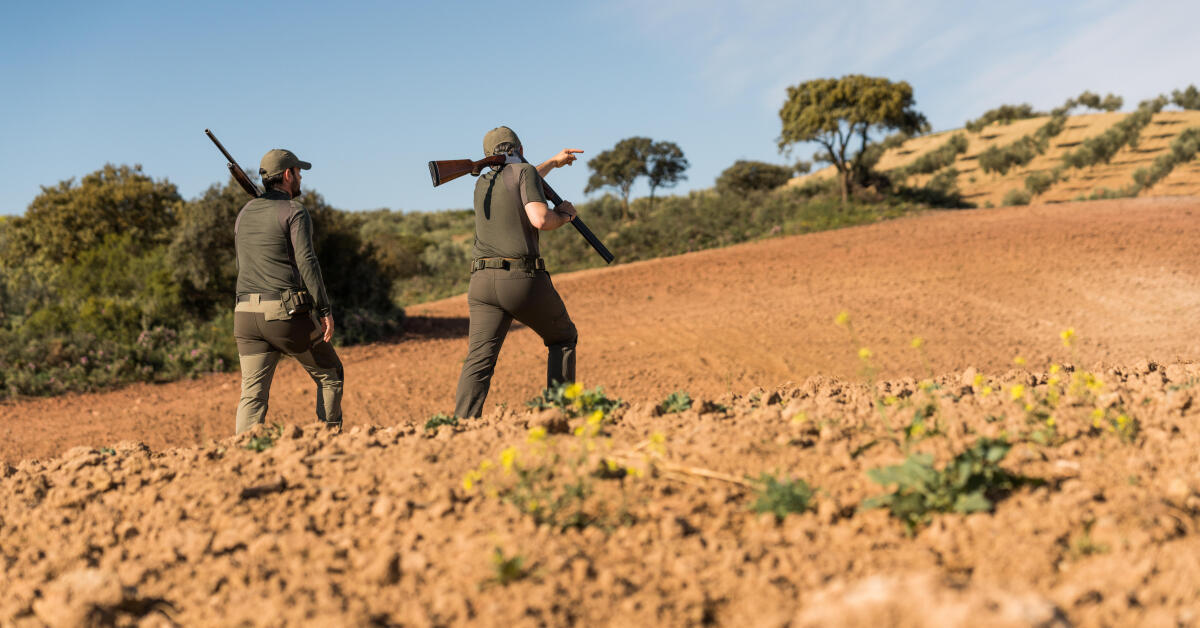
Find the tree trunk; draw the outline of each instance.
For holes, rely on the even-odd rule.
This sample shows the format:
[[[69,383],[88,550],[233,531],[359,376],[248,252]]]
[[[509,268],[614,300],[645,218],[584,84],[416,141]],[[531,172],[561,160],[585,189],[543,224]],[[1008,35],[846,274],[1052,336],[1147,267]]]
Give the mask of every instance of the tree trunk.
[[[848,167],[841,172],[841,185],[842,203],[843,207],[847,202],[848,198],[850,171]]]

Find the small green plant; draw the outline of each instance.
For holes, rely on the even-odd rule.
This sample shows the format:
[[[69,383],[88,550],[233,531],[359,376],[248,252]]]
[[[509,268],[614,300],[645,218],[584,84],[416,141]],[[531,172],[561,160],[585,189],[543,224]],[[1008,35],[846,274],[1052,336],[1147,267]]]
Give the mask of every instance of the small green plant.
[[[657,407],[661,414],[678,413],[684,412],[692,407],[693,401],[687,392],[680,390],[672,393],[665,398]]]
[[[528,408],[539,409],[560,408],[572,416],[579,416],[591,414],[597,411],[607,414],[624,403],[622,400],[608,397],[604,392],[602,387],[597,387],[590,390],[584,390],[582,384],[575,382],[558,384],[554,387],[544,389],[542,394],[525,403]]]
[[[861,509],[888,508],[892,515],[902,520],[910,531],[928,522],[933,512],[949,512],[968,513],[991,510],[995,499],[1029,480],[1004,470],[998,464],[1009,452],[1011,445],[1003,439],[980,438],[971,448],[959,454],[940,470],[934,468],[932,455],[923,453],[912,454],[902,464],[868,470],[868,477],[882,486],[897,485],[894,492],[870,498],[862,502]]]
[[[529,571],[524,567],[524,558],[518,554],[507,558],[500,547],[495,547],[492,557],[492,563],[493,575],[489,582],[503,586],[524,579],[530,575]]]
[[[424,430],[429,431],[436,431],[439,427],[446,426],[455,427],[459,425],[458,418],[455,416],[438,413],[431,416],[424,425]]]
[[[814,492],[803,479],[777,478],[772,474],[762,473],[758,480],[757,498],[750,508],[757,513],[772,513],[777,521],[781,521],[790,513],[803,513],[808,509]]]
[[[282,425],[275,422],[272,426],[265,428],[261,433],[250,438],[244,447],[252,451],[261,452],[274,446],[277,439],[281,437],[282,433]]]
[[[108,447],[102,447],[98,449],[99,453],[103,455],[115,455],[116,453],[115,449]]]
[[[1109,552],[1110,548],[1107,544],[1099,543],[1092,538],[1090,533],[1093,523],[1090,522],[1085,525],[1083,532],[1072,538],[1069,545],[1069,557],[1073,560],[1077,560],[1087,556],[1102,554]]]

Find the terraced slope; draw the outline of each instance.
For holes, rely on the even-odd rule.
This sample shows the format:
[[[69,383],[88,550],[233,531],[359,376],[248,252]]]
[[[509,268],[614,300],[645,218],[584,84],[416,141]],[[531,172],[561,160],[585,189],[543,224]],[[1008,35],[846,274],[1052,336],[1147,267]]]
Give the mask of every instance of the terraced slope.
[[[1004,174],[983,172],[979,165],[980,154],[994,146],[1005,146],[1033,133],[1049,120],[1049,116],[1016,121],[1007,124],[993,123],[977,133],[962,129],[949,130],[912,139],[886,152],[877,167],[885,171],[907,166],[944,143],[955,134],[964,134],[968,141],[968,148],[948,167],[958,170],[957,185],[964,199],[979,207],[1001,206],[1010,190],[1025,190],[1025,179],[1032,173],[1049,171],[1061,163],[1063,156],[1090,138],[1099,136],[1130,114],[1126,113],[1096,113],[1071,116],[1062,132],[1051,139],[1046,151],[1025,165],[1013,169]],[[1135,170],[1151,166],[1154,160],[1168,151],[1172,141],[1183,131],[1200,126],[1200,111],[1164,111],[1154,115],[1150,123],[1140,131],[1136,147],[1126,145],[1107,163],[1065,171],[1063,179],[1032,199],[1034,203],[1057,203],[1090,198],[1106,190],[1116,190],[1133,183]],[[1138,193],[1142,197],[1200,195],[1200,160],[1194,159],[1176,167],[1165,178]],[[829,177],[837,174],[831,166],[804,177],[794,179],[791,184],[800,185],[809,177]],[[907,180],[908,185],[922,186],[938,173],[913,176]]]

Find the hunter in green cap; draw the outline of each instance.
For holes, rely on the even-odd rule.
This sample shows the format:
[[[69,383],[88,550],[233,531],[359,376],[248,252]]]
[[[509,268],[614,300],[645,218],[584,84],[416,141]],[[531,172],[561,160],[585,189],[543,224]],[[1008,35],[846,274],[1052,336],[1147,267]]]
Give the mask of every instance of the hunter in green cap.
[[[331,306],[312,241],[313,224],[308,211],[295,199],[300,193],[301,170],[311,169],[311,165],[286,149],[273,149],[263,156],[259,170],[265,194],[248,202],[239,213],[234,228],[238,270],[234,328],[242,376],[242,393],[236,417],[236,431],[240,433],[264,421],[274,371],[282,354],[294,357],[316,382],[316,416],[329,427],[340,429],[342,422],[341,400],[344,380],[343,366],[331,343],[334,325]]]
[[[478,177],[474,196],[475,238],[468,297],[470,317],[468,355],[464,361],[457,389],[455,415],[464,418],[481,417],[501,346],[514,319],[526,325],[541,337],[548,350],[547,386],[575,380],[577,332],[562,300],[552,283],[539,250],[539,233],[559,228],[574,219],[576,211],[568,201],[549,209],[540,181],[554,168],[573,164],[580,149],[565,149],[538,167],[515,159]],[[502,125],[486,133],[483,141],[484,155],[523,155],[523,147],[516,133]]]

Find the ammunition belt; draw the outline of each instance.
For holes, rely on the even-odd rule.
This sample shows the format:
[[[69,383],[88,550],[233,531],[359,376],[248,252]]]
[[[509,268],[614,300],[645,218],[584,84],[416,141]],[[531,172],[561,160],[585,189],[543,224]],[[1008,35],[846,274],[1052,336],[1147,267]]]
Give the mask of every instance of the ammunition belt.
[[[540,257],[532,258],[509,258],[492,257],[488,258],[477,258],[472,261],[472,272],[483,269],[488,268],[510,270],[512,269],[529,271],[534,270],[545,270],[545,263],[544,259]]]

